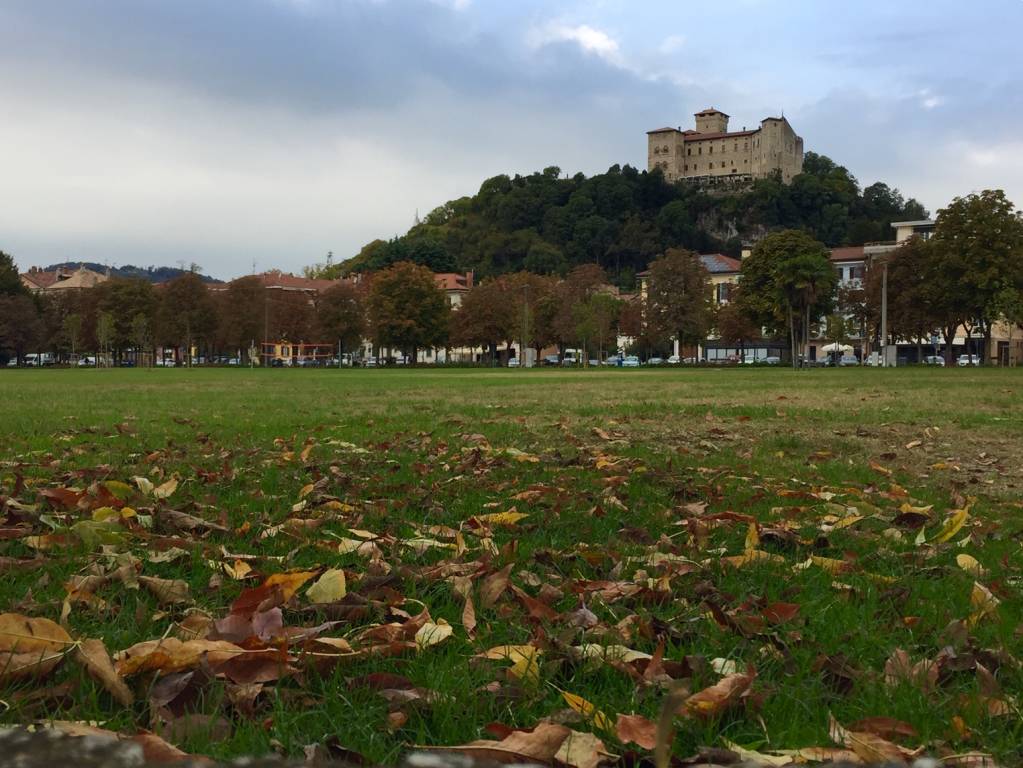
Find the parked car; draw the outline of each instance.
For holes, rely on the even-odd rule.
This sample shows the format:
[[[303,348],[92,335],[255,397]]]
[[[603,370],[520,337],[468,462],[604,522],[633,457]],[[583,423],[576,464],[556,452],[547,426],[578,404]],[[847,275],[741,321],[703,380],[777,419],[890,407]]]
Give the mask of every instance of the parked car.
[[[562,359],[561,364],[563,366],[574,366],[579,364],[579,359],[572,355],[567,355]]]
[[[154,364],[158,367],[175,367],[177,362],[172,358],[157,358]]]
[[[123,368],[132,368],[136,367],[136,362],[131,359],[122,359],[119,365]]]
[[[284,359],[277,357],[271,359],[270,363],[270,367],[276,368],[285,367],[285,363]]]
[[[679,355],[672,355],[667,359],[667,363],[671,365],[677,365],[681,363],[681,359]]]
[[[560,365],[560,357],[556,354],[551,354],[553,355],[548,355],[543,358],[543,365],[550,366],[555,366]]]
[[[639,357],[634,355],[630,355],[623,358],[622,367],[640,367],[640,362]]]
[[[963,354],[958,357],[957,362],[957,367],[980,366],[980,360],[978,355]]]
[[[843,355],[838,362],[838,366],[841,367],[856,366],[860,365],[859,359],[854,355]]]
[[[95,367],[97,363],[96,358],[88,356],[84,356],[79,358],[77,362],[77,367]]]
[[[778,365],[781,361],[780,357],[776,356],[769,356],[762,359],[762,362],[768,365]]]
[[[620,366],[623,360],[623,355],[612,355],[607,358],[603,363],[603,365],[610,366]]]
[[[374,356],[370,356],[365,358],[363,362],[364,367],[377,367],[378,363],[378,359]]]
[[[924,364],[928,365],[932,365],[941,367],[945,367],[945,361],[944,357],[936,355],[932,355],[924,357]]]
[[[655,356],[648,359],[646,363],[648,365],[656,366],[664,364],[664,359],[660,357]]]
[[[688,365],[693,364],[697,364],[702,361],[700,359],[694,356],[690,356],[692,357],[687,357],[682,360],[683,363]]]
[[[227,365],[232,366],[237,366],[241,364],[240,358],[233,357],[227,360]]]
[[[519,368],[519,360],[515,357],[511,357],[507,363],[507,367],[512,368]]]
[[[18,365],[18,361],[16,357],[12,357],[8,360],[7,365],[7,367],[17,367]]]

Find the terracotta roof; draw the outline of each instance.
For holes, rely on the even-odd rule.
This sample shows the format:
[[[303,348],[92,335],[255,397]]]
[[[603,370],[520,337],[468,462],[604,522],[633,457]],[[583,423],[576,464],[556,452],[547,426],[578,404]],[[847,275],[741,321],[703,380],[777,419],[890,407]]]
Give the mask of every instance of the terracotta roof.
[[[22,273],[20,276],[23,281],[30,283],[38,289],[45,289],[54,284],[58,278],[58,270],[49,271],[33,268],[28,271],[30,272]]]
[[[695,114],[695,116],[702,116],[714,114],[720,114],[726,117],[730,117],[730,116],[715,108],[712,107],[701,111]]]
[[[751,130],[732,132],[706,133],[692,132],[686,132],[685,141],[692,141],[735,138],[745,136],[749,136],[758,133],[759,129]]]
[[[307,278],[276,270],[272,270],[257,275],[261,280],[264,287],[283,290],[314,292],[321,292],[337,284],[338,280],[315,279]]]
[[[699,257],[709,272],[715,274],[738,272],[742,269],[740,260],[720,253],[714,253],[712,254],[701,254]]]
[[[663,128],[647,131],[647,134],[651,134],[669,132],[680,132],[678,128],[670,127],[665,127]]]
[[[464,274],[452,273],[435,273],[434,277],[436,284],[440,289],[448,292],[455,291],[467,291],[473,287],[474,277],[472,271]]]
[[[843,247],[831,249],[830,256],[830,261],[851,261],[864,260],[865,256],[864,245],[857,246]]]
[[[72,272],[63,279],[58,279],[45,289],[48,291],[92,288],[98,284],[108,280],[108,276],[82,267]]]

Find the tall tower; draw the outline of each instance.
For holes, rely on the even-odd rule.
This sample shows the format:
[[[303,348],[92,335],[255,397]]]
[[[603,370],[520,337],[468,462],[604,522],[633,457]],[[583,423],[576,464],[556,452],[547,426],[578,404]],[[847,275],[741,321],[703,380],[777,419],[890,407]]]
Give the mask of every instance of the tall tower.
[[[700,133],[725,133],[728,129],[729,116],[713,107],[694,114],[695,118],[696,131]]]

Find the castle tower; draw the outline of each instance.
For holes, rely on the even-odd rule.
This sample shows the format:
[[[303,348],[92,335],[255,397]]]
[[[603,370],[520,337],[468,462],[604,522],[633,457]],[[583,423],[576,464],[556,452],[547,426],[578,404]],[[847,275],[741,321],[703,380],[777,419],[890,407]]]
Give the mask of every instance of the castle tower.
[[[726,114],[712,107],[704,110],[695,114],[695,125],[697,133],[726,133],[728,129],[729,116]]]

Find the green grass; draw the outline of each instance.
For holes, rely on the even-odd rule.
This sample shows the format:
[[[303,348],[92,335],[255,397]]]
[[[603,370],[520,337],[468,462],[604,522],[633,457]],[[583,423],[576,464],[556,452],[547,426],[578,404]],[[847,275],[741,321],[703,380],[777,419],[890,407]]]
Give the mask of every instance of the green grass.
[[[113,583],[98,590],[106,610],[75,604],[66,625],[73,638],[101,637],[112,652],[167,635],[194,606],[219,619],[242,590],[287,567],[340,567],[357,593],[371,564],[361,554],[337,554],[336,538],[355,528],[405,540],[429,524],[462,529],[468,551],[415,553],[385,542],[379,546],[393,577],[392,609],[415,615],[424,606],[456,628],[450,640],[419,653],[352,661],[267,684],[251,716],[231,708],[221,679],[204,684],[189,710],[226,718],[229,736],[192,733],[174,739],[181,748],[218,757],[280,749],[295,754],[332,736],[374,761],[393,762],[409,744],[451,745],[487,737],[488,722],[527,728],[566,709],[558,688],[583,696],[609,715],[637,712],[655,720],[665,693],[608,666],[592,669],[573,660],[566,648],[581,643],[621,644],[651,654],[663,639],[666,659],[693,661],[692,692],[720,679],[700,658],[724,658],[757,668],[752,700],[706,722],[679,719],[673,750],[683,756],[726,740],[765,750],[828,745],[828,711],[844,724],[875,715],[908,721],[931,752],[990,751],[1008,764],[1022,759],[1023,725],[1013,693],[1023,690],[1023,671],[1001,652],[1021,654],[1023,511],[1023,373],[1013,370],[662,370],[653,371],[307,370],[0,371],[0,495],[39,505],[37,513],[8,509],[4,530],[26,524],[35,534],[64,533],[89,510],[53,511],[38,490],[146,476],[158,484],[174,474],[181,485],[164,503],[135,492],[124,501],[143,514],[175,508],[231,528],[185,541],[189,556],[170,563],[149,563],[146,553],[167,544],[154,531],[126,530],[121,544],[103,551],[66,534],[35,568],[4,567],[0,598],[5,610],[58,620],[69,577],[104,568],[126,552],[139,559],[143,575],[187,580],[195,605],[160,606],[150,593]],[[563,591],[553,608],[565,615],[579,607],[578,590],[589,580],[669,579],[670,589],[657,600],[585,601],[601,623],[586,632],[559,621],[533,622],[509,590],[490,610],[481,608],[476,586],[477,638],[469,640],[461,624],[462,603],[448,581],[425,578],[424,567],[446,559],[483,562],[485,573],[513,560],[512,583],[535,596],[540,582]],[[4,723],[49,719],[98,721],[125,733],[155,726],[146,696],[152,677],[132,677],[136,706],[121,707],[69,657],[51,676],[0,686]],[[973,669],[947,674],[933,693],[883,683],[884,660],[898,647],[915,659],[932,658],[948,644],[948,623],[969,617],[973,577],[955,564],[959,553],[973,554],[988,571],[979,580],[1002,600],[995,614],[978,622],[956,653],[979,655],[1016,712],[992,718],[979,710],[980,683]],[[395,672],[440,695],[431,703],[405,707],[406,723],[389,731],[386,700],[345,680],[374,672]],[[947,545],[916,545],[914,530],[891,534],[899,505],[933,506],[926,534],[933,538],[947,512],[969,500],[970,521]],[[759,605],[780,601],[800,604],[797,623],[743,634],[714,622],[703,599],[710,593],[738,616],[759,617]],[[515,686],[499,664],[469,662],[472,655],[497,645],[528,643],[542,648],[539,686]],[[785,561],[724,568],[719,557],[741,554],[749,527],[742,521],[686,522],[696,501],[709,513],[753,515],[761,526],[762,548]],[[494,556],[466,524],[470,517],[514,508],[530,515],[513,528],[493,529]],[[259,555],[253,580],[241,583],[221,573],[222,553]],[[837,531],[821,530],[830,508],[822,490],[840,507],[859,505],[866,519]],[[818,667],[840,653],[856,672],[851,692],[839,691]],[[348,507],[334,512],[314,504],[293,512],[303,487],[316,482]],[[315,626],[328,616],[308,609],[303,589],[284,611],[285,627]],[[628,560],[668,551],[701,564],[689,574]],[[811,555],[854,561],[850,573],[792,569]],[[320,518],[318,529],[259,537],[290,518]],[[5,557],[31,556],[30,540],[13,534],[0,542]],[[349,637],[381,615],[334,627],[326,635]],[[534,455],[538,462],[516,461],[506,448]],[[481,690],[497,679],[509,697]],[[604,735],[610,752],[629,748]],[[966,736],[951,724],[958,715],[970,731]],[[512,499],[533,488],[536,498]]]

